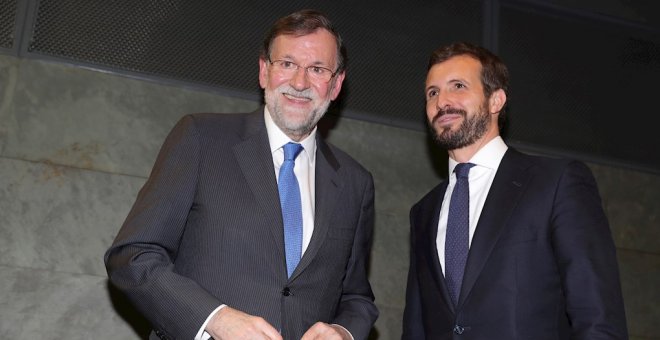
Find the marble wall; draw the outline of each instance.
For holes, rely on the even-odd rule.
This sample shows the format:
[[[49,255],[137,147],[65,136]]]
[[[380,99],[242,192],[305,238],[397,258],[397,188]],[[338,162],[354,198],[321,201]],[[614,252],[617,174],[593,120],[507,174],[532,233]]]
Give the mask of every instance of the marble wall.
[[[150,331],[145,321],[107,281],[102,255],[112,241],[150,170],[159,148],[167,133],[179,117],[189,112],[241,112],[254,110],[259,103],[187,88],[165,85],[67,65],[0,55],[0,273],[0,339],[42,338],[47,339],[141,339]],[[376,226],[370,275],[381,315],[373,332],[373,339],[387,340],[400,338],[408,255],[408,212],[411,205],[444,176],[445,155],[431,147],[425,133],[343,118],[329,117],[323,124],[332,126],[327,138],[354,156],[373,172],[376,186]],[[633,339],[660,339],[660,244],[659,203],[660,199],[660,176],[591,164],[597,178],[617,245],[630,332]]]

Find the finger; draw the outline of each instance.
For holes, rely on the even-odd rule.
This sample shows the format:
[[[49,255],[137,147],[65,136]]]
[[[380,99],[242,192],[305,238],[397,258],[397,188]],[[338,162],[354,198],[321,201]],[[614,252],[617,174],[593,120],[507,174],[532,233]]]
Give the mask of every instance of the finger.
[[[275,329],[271,327],[268,329],[263,330],[263,334],[269,339],[274,340],[283,340],[283,339],[280,333],[275,330]]]
[[[301,339],[302,340],[309,340],[322,339],[322,336],[325,331],[327,331],[327,325],[321,322],[317,322],[311,327],[306,332]]]

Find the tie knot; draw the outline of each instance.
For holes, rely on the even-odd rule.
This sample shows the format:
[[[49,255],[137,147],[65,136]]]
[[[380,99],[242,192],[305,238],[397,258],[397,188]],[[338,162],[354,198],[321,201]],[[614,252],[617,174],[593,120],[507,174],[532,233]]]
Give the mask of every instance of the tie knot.
[[[302,145],[297,143],[289,142],[283,146],[284,152],[284,160],[294,160],[301,151],[303,149]]]
[[[454,169],[454,173],[455,172],[457,177],[463,178],[467,178],[471,167],[475,166],[475,164],[471,163],[458,163]]]

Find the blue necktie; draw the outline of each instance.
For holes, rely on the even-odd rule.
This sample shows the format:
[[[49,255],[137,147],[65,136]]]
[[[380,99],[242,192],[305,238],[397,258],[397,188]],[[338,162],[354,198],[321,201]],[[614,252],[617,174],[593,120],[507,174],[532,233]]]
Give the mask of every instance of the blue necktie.
[[[451,196],[449,208],[447,226],[445,246],[445,277],[448,289],[455,307],[458,303],[469,247],[469,187],[468,176],[470,169],[476,164],[468,163],[459,163],[454,170],[457,179]]]
[[[284,226],[284,235],[287,272],[289,278],[293,272],[301,258],[302,248],[302,214],[300,190],[294,171],[295,159],[303,148],[300,144],[290,142],[284,145],[284,161],[280,169],[278,186]]]

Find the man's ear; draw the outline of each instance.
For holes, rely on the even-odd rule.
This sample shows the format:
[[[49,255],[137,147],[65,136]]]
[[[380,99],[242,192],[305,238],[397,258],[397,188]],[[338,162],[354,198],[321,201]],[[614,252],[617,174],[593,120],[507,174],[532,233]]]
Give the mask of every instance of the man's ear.
[[[342,87],[343,82],[345,78],[345,71],[342,71],[342,72],[336,75],[334,79],[330,81],[333,82],[332,86],[333,86],[331,94],[331,100],[334,100],[333,101],[338,97]]]
[[[268,81],[268,76],[267,61],[261,57],[259,59],[259,78],[260,88],[265,89],[267,85]]]
[[[498,89],[492,93],[489,99],[489,112],[492,114],[498,113],[501,111],[505,104],[507,99],[504,90],[500,89]]]

